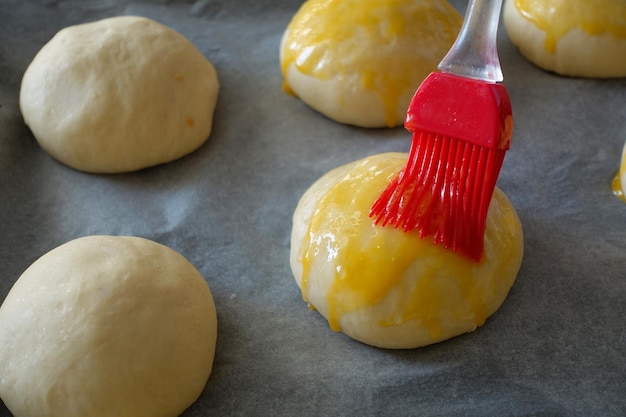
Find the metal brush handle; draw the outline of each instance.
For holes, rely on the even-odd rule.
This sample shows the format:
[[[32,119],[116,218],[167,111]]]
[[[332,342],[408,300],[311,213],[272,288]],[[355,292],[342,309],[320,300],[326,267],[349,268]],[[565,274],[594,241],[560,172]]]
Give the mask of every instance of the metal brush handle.
[[[502,4],[502,0],[470,0],[460,32],[454,44],[438,66],[440,71],[490,82],[498,82],[504,80],[497,51],[497,36],[498,26]]]

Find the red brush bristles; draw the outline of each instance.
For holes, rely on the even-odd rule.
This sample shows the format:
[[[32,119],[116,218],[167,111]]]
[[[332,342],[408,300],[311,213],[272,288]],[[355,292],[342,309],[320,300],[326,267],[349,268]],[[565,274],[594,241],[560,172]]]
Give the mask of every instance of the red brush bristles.
[[[414,134],[407,165],[390,183],[372,206],[370,216],[375,218],[375,223],[382,226],[391,225],[407,232],[418,229],[421,237],[433,236],[434,242],[479,262],[483,252],[483,238],[486,225],[486,215],[496,182],[506,151],[498,149],[486,149],[473,144],[434,134],[420,132]]]
[[[512,131],[512,117],[508,95],[501,85],[463,78],[449,74],[433,73],[421,85],[410,104],[405,125],[414,135],[406,166],[388,185],[371,207],[370,214],[380,226],[390,225],[408,232],[417,229],[421,238],[433,235],[434,242],[479,262],[483,255],[487,212],[506,151],[509,147]]]

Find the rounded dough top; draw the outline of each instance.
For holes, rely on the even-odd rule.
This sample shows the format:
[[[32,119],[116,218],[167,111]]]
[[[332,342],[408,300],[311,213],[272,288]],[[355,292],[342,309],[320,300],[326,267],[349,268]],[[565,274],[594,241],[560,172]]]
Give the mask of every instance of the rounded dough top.
[[[219,86],[216,72],[212,64],[184,36],[161,24],[143,17],[123,16],[68,27],[58,32],[37,54],[27,69],[22,80],[20,95],[20,106],[24,119],[42,148],[59,161],[78,170],[99,173],[127,172],[175,160],[193,151],[203,144],[210,135]]]
[[[475,329],[497,310],[504,300],[517,275],[523,254],[523,236],[520,222],[514,209],[502,191],[496,188],[489,208],[485,238],[485,260],[477,263],[433,243],[428,239],[419,239],[419,233],[406,233],[396,228],[376,226],[368,216],[371,205],[390,180],[406,163],[407,154],[393,153],[377,155],[339,167],[323,176],[304,193],[294,213],[290,259],[292,271],[305,299],[327,319],[331,328],[367,344],[387,348],[415,348],[444,340]]]
[[[543,68],[564,75],[593,78],[626,77],[626,3],[622,0],[506,0],[503,19],[507,31],[511,40],[530,61]]]
[[[216,310],[209,287],[198,271],[183,257],[172,249],[149,240],[136,237],[90,236],[71,241],[52,250],[33,263],[17,280],[0,308],[0,396],[15,417],[171,417],[178,416],[199,397],[211,372],[214,357],[217,332]]]
[[[445,0],[309,0],[303,4],[286,28],[280,48],[280,59],[285,88],[299,97],[310,106],[335,121],[366,127],[392,127],[403,123],[409,102],[421,82],[437,65],[452,45],[461,27],[462,18],[458,11]]]

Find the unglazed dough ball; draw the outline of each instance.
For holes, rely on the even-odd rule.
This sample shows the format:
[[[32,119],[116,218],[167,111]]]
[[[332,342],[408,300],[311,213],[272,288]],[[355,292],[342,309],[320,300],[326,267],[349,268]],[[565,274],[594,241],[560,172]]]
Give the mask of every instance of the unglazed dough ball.
[[[71,241],[47,253],[31,265],[16,282],[0,308],[0,397],[14,417],[177,417],[199,397],[211,373],[215,350],[217,330],[216,310],[209,287],[198,271],[182,256],[170,248],[146,239],[135,237],[89,236]]]
[[[597,78],[626,77],[626,2],[622,0],[506,0],[503,17],[504,25],[512,42],[526,58],[541,68],[567,76]]]
[[[20,94],[20,106],[24,119],[42,148],[59,161],[78,170],[96,173],[115,173],[132,171],[171,161],[190,153],[202,145],[210,135],[219,86],[217,75],[213,66],[184,36],[165,26],[147,18],[124,16],[68,27],[58,32],[38,53],[24,74]]]
[[[521,225],[515,210],[503,192],[496,188],[488,211],[483,261],[478,263],[435,244],[429,239],[420,239],[418,233],[405,233],[397,228],[376,226],[368,215],[371,206],[393,176],[405,166],[407,155],[402,153],[389,153],[372,156],[335,169],[324,175],[304,193],[293,215],[290,262],[293,273],[304,299],[328,320],[330,327],[366,344],[384,348],[415,348],[431,344],[474,330],[501,306],[516,278],[523,255],[523,235]]]
[[[294,94],[314,109],[337,122],[366,127],[391,127],[403,124],[410,100],[425,77],[433,71],[452,45],[461,27],[462,18],[458,11],[445,0],[308,0],[300,8],[287,27],[280,46],[280,60],[285,89]]]

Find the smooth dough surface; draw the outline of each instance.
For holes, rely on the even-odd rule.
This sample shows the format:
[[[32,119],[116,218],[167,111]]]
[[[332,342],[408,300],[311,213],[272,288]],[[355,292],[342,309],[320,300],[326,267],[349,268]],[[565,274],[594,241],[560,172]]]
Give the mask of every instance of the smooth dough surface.
[[[0,397],[15,417],[171,417],[179,415],[196,400],[204,388],[212,369],[217,333],[217,316],[211,292],[202,276],[185,258],[170,248],[144,238],[112,236],[89,236],[73,240],[54,249],[35,261],[17,280],[0,308]]]
[[[69,27],[61,30],[38,52],[23,76],[20,93],[20,106],[24,119],[42,148],[60,162],[81,171],[97,173],[115,173],[132,171],[172,161],[190,153],[202,145],[210,135],[219,87],[217,75],[213,66],[190,41],[170,28],[147,18],[132,16],[121,16]]]
[[[393,176],[404,167],[408,156],[404,152],[375,155],[340,167],[325,174],[304,193],[293,215],[290,262],[293,274],[305,300],[327,319],[331,328],[366,344],[386,348],[416,348],[444,340],[474,330],[501,306],[516,278],[523,255],[523,232],[517,213],[503,192],[496,187],[489,210],[485,235],[485,260],[477,263],[432,243],[430,239],[420,239],[417,233],[406,233],[392,227],[376,227],[368,214],[371,205]]]
[[[433,71],[452,45],[461,27],[462,18],[458,11],[445,0],[309,0],[302,5],[285,30],[280,47],[280,60],[285,89],[294,94],[315,110],[338,122],[365,127],[391,127],[403,124],[410,100],[425,77]]]
[[[510,39],[528,60],[543,69],[567,76],[593,78],[609,78],[626,77],[626,3],[622,0],[506,0],[504,7],[503,22]]]

